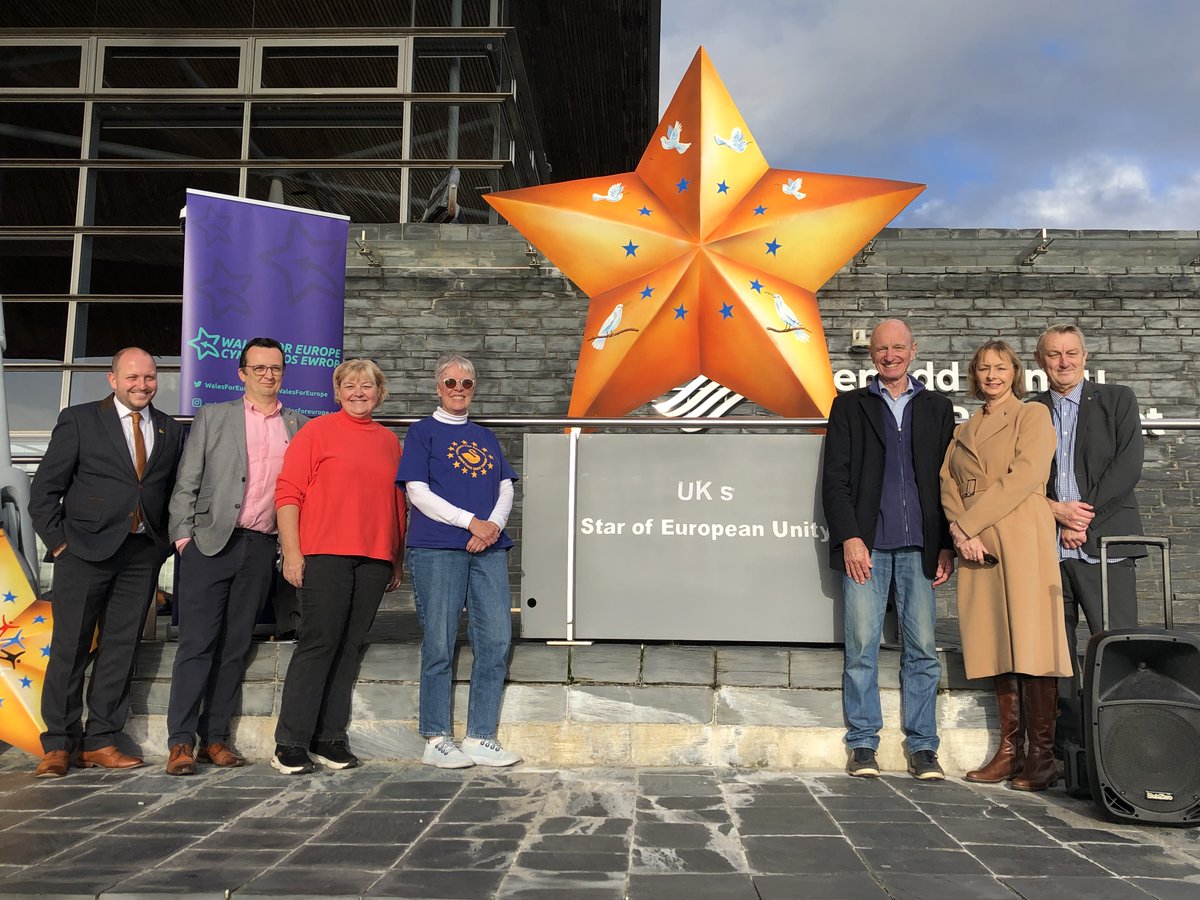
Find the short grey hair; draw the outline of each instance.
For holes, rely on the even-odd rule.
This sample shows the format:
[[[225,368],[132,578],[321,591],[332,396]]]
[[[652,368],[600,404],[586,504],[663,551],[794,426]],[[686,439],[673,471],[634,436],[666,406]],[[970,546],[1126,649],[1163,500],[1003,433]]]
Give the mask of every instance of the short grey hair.
[[[442,355],[437,361],[435,368],[435,383],[440,383],[445,372],[452,367],[461,367],[473,379],[478,379],[474,364],[466,357],[456,352]]]
[[[1077,325],[1066,323],[1050,325],[1039,337],[1036,346],[1035,355],[1041,356],[1046,339],[1052,336],[1069,334],[1078,338],[1083,351],[1087,353],[1087,346],[1085,337],[1081,329]]]

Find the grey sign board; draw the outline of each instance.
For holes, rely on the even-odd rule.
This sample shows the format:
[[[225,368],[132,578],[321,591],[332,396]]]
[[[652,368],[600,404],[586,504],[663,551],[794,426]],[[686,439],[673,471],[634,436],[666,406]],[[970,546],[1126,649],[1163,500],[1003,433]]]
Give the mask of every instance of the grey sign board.
[[[524,446],[522,541],[522,635],[527,638],[831,643],[841,641],[840,577],[828,568],[828,531],[820,505],[819,484],[823,437],[813,435],[680,434],[528,434]]]

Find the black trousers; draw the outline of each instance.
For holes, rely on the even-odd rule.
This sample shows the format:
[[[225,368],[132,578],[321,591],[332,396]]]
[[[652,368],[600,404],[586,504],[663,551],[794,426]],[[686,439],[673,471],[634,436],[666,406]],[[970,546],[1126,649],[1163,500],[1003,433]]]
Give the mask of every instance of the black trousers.
[[[66,548],[55,561],[52,606],[54,619],[49,658],[42,693],[42,713],[46,728],[41,737],[43,750],[95,750],[115,745],[128,715],[130,685],[142,626],[154,592],[162,558],[150,537],[131,533],[112,557],[98,562],[83,560]],[[85,731],[82,721],[84,676],[97,626],[99,633],[87,693],[88,718]]]
[[[1055,743],[1061,747],[1068,741],[1082,745],[1081,721],[1082,711],[1079,699],[1080,668],[1076,644],[1076,631],[1081,610],[1085,616],[1090,632],[1094,634],[1102,629],[1101,565],[1075,559],[1060,561],[1060,569],[1065,607],[1064,612],[1068,645],[1071,649],[1072,677],[1059,679],[1059,715]],[[1132,558],[1109,564],[1109,629],[1137,627],[1136,567]]]
[[[392,573],[390,562],[356,556],[306,555],[303,584],[298,592],[301,606],[301,625],[295,649],[287,670],[276,731],[277,745],[306,749],[315,741],[345,740],[350,716],[352,694],[360,663],[361,652]]]
[[[202,745],[216,742],[229,743],[231,720],[238,708],[246,658],[251,645],[254,627],[265,603],[274,573],[276,536],[236,528],[226,546],[213,556],[205,556],[193,541],[186,545],[179,561],[180,571],[177,603],[179,627],[167,719],[169,747],[181,743],[192,744],[198,735]]]

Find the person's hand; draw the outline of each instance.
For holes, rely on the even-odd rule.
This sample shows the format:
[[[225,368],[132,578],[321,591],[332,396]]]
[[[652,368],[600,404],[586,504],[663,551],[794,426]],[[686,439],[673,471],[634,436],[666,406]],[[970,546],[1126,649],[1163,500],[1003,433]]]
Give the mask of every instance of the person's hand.
[[[68,543],[64,542],[52,551],[52,557],[55,559],[59,558],[61,554],[65,551]]]
[[[1056,502],[1051,501],[1051,511],[1059,525],[1066,529],[1085,531],[1095,517],[1095,513],[1091,504],[1081,501]]]
[[[984,563],[984,557],[988,550],[980,539],[976,538],[970,538],[957,544],[958,553],[966,560],[980,564]]]
[[[295,557],[285,556],[283,560],[282,572],[286,581],[297,588],[302,587],[305,562],[303,555],[299,555]]]
[[[470,553],[479,553],[488,548],[491,544],[473,535],[468,541],[465,549]]]
[[[870,579],[872,565],[870,553],[862,539],[854,536],[842,543],[846,575],[858,584],[864,584]]]
[[[947,581],[954,571],[954,554],[952,550],[944,549],[939,552],[937,567],[932,585],[934,587],[939,586]]]
[[[485,548],[492,545],[498,540],[500,533],[500,528],[494,523],[489,520],[482,520],[476,517],[472,519],[469,530],[473,537],[483,541]]]
[[[403,567],[402,560],[394,563],[392,574],[385,591],[387,593],[393,592],[401,586],[403,579]]]
[[[1086,528],[1079,530],[1063,527],[1060,534],[1060,542],[1063,547],[1070,550],[1078,549],[1086,542],[1087,536],[1087,532]]]

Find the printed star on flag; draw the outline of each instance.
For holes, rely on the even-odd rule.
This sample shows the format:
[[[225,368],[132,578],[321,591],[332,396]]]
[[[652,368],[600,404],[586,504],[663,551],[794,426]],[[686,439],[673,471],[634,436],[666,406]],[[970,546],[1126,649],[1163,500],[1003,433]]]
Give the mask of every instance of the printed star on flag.
[[[589,296],[590,301],[568,415],[620,417],[699,375],[706,376],[782,416],[825,417],[836,393],[815,291],[924,189],[920,184],[770,168],[704,50],[700,47],[634,172],[489,194],[486,200]],[[597,341],[601,327],[618,305],[624,305],[619,329]],[[619,180],[623,195],[615,202],[594,202]],[[794,314],[796,324],[779,318],[776,297]],[[717,185],[717,189],[691,190],[692,185]],[[654,297],[644,294],[646,284],[654,284]]]

